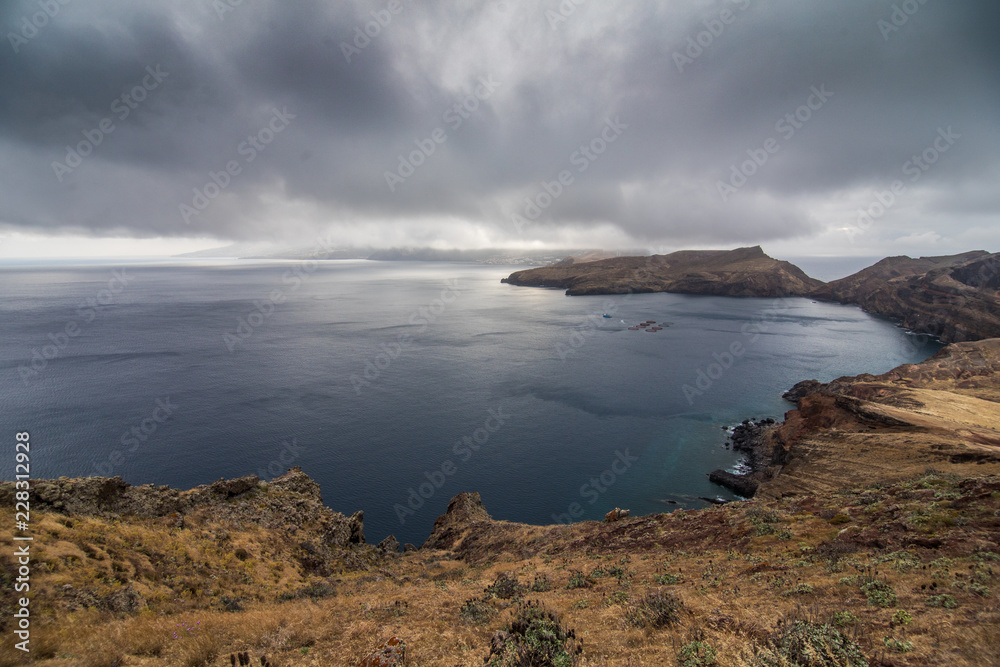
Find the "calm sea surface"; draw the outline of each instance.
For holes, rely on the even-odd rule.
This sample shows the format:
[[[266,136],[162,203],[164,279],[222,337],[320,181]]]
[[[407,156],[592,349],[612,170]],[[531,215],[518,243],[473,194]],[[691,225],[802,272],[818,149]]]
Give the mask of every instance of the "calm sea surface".
[[[928,357],[940,346],[852,308],[797,299],[740,299],[659,294],[612,297],[565,297],[562,291],[514,287],[499,282],[517,267],[460,264],[203,260],[166,263],[0,264],[0,415],[8,441],[17,430],[31,432],[33,477],[120,475],[133,484],[156,483],[184,488],[250,473],[268,479],[296,464],[320,483],[325,504],[346,514],[363,508],[370,543],[393,533],[403,542],[421,543],[453,494],[478,490],[493,517],[535,523],[598,518],[616,505],[640,514],[705,505],[698,497],[734,497],[706,480],[706,472],[739,464],[739,457],[725,448],[725,427],[749,417],[779,417],[791,407],[779,395],[799,380],[883,371]],[[651,319],[666,327],[655,334],[626,328]],[[2,478],[13,479],[13,454],[0,458]]]

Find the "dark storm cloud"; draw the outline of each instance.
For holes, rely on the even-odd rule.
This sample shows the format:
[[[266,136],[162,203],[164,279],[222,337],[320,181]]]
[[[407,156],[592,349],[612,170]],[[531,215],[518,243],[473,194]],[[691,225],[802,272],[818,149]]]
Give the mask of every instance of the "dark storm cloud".
[[[854,0],[838,3],[749,0],[670,2],[414,2],[347,3],[202,0],[165,4],[116,1],[61,2],[7,2],[0,13],[7,40],[0,50],[0,224],[24,230],[153,236],[214,235],[221,239],[302,238],[331,227],[347,242],[368,236],[466,243],[457,228],[476,229],[492,243],[518,243],[576,231],[617,229],[619,241],[682,246],[812,238],[845,223],[852,202],[898,179],[904,163],[930,146],[942,127],[962,137],[916,184],[908,206],[923,205],[909,221],[914,233],[930,232],[947,217],[952,228],[976,227],[1000,208],[993,194],[1000,142],[1000,45],[990,27],[1000,25],[1000,8],[985,2]],[[733,192],[720,193],[719,182],[734,185],[733,170],[755,156],[768,156]],[[92,139],[92,151],[74,167],[71,152]],[[52,14],[32,32],[28,24],[47,6]],[[140,86],[142,100],[122,99]],[[531,223],[517,227],[515,214]]]

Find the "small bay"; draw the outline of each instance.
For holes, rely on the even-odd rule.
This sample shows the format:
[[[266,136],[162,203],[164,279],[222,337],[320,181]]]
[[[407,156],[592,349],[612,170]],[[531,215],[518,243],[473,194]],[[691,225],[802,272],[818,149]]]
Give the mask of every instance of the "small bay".
[[[477,490],[494,518],[533,523],[599,518],[615,505],[642,514],[704,505],[703,497],[735,497],[707,480],[709,470],[738,466],[741,457],[725,448],[725,427],[749,417],[780,417],[792,407],[780,395],[798,381],[884,371],[931,356],[941,345],[851,307],[801,299],[745,299],[659,294],[567,298],[562,291],[509,286],[499,281],[518,267],[449,263],[334,261],[172,260],[168,262],[0,264],[0,344],[3,348],[0,405],[7,431],[31,431],[33,477],[120,475],[132,484],[165,484],[182,488],[252,473],[267,479],[296,464],[320,483],[325,504],[346,514],[362,508],[369,542],[393,533],[403,542],[421,543],[453,495]],[[13,459],[0,462],[3,478],[13,479]],[[653,319],[661,331],[628,329]]]

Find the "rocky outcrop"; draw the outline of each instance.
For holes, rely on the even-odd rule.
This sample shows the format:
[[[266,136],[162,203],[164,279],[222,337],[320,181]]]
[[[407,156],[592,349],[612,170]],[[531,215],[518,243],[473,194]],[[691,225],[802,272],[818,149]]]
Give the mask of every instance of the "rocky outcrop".
[[[454,497],[449,503],[446,512],[436,519],[431,534],[421,547],[423,549],[440,549],[445,550],[454,548],[461,539],[466,528],[475,523],[493,520],[483,505],[479,492],[463,492]]]
[[[406,663],[406,642],[397,637],[392,637],[383,644],[359,663],[357,667],[400,667]]]
[[[745,498],[753,497],[757,491],[759,483],[753,476],[733,473],[721,469],[717,469],[709,474],[709,480],[714,483],[728,489]]]
[[[220,481],[183,491],[165,486],[144,485],[134,486],[119,477],[60,478],[53,480],[32,480],[32,508],[39,511],[52,511],[64,514],[114,518],[123,516],[152,519],[165,518],[182,527],[186,517],[206,513],[220,520],[237,526],[256,525],[266,528],[286,529],[294,534],[300,527],[315,527],[323,537],[324,544],[338,548],[364,544],[363,513],[359,511],[349,517],[324,507],[319,485],[296,466],[270,482],[263,482],[255,475]],[[14,505],[14,482],[2,482],[0,486],[0,504]]]
[[[589,262],[574,262],[516,272],[501,281],[513,285],[564,288],[567,295],[613,294],[661,292],[723,296],[754,297],[806,296],[824,284],[808,276],[796,265],[768,257],[759,246],[728,251],[685,251],[647,257],[619,257]]]
[[[630,517],[630,510],[626,509],[621,509],[616,507],[606,514],[604,520],[607,523],[611,523]]]
[[[813,298],[860,306],[866,311],[895,319],[906,329],[936,336],[946,343],[978,340],[1000,336],[1000,254],[990,254],[983,250],[958,255],[915,259],[905,256],[887,258],[853,275],[817,288],[812,294]]]
[[[397,554],[400,549],[400,545],[397,539],[394,535],[391,534],[376,546],[376,550],[383,554]]]
[[[771,440],[768,436],[775,427],[775,420],[769,418],[761,420],[749,419],[734,427],[729,439],[732,449],[745,455],[744,464],[748,471],[740,474],[718,469],[709,474],[709,480],[746,498],[754,497],[761,481],[773,475],[775,466],[780,466],[782,462],[782,453],[773,449]]]

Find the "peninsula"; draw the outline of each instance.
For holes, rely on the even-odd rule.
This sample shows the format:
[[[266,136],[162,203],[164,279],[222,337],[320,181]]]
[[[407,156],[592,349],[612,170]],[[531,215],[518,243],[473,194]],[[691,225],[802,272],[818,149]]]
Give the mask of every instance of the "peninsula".
[[[823,286],[821,281],[811,278],[792,263],[772,259],[758,246],[726,251],[705,251],[691,250],[647,257],[618,257],[589,262],[579,262],[569,258],[550,266],[516,272],[501,281],[512,285],[557,288],[565,289],[568,295],[579,295],[663,292],[721,296],[764,297],[804,296]]]
[[[893,319],[909,330],[936,336],[944,343],[978,340],[1000,336],[1000,254],[976,251],[950,256],[914,258],[902,256],[885,259],[853,275],[826,284],[808,276],[795,265],[768,257],[759,246],[728,251],[685,251],[646,257],[618,257],[582,263],[571,257],[550,266],[518,271],[501,281],[513,285],[566,289],[566,295],[645,293],[652,292],[748,297],[805,297],[860,306],[867,311]]]

